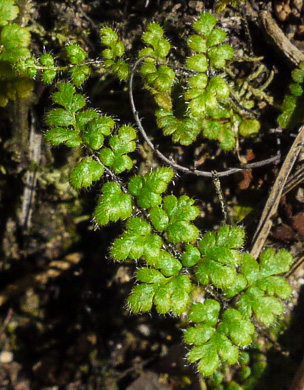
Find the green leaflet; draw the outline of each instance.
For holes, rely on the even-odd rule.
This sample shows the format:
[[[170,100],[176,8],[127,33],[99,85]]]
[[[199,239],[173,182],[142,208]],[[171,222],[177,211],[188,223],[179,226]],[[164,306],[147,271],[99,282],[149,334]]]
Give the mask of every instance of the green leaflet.
[[[70,63],[73,65],[70,70],[70,73],[73,84],[77,86],[81,86],[84,82],[90,75],[90,69],[88,65],[84,63],[87,58],[87,54],[79,45],[75,44],[67,45],[65,49],[66,51],[67,57]]]
[[[58,90],[53,96],[53,101],[64,108],[56,108],[52,110],[47,114],[46,118],[46,122],[49,126],[60,127],[66,127],[70,126],[76,128],[76,117],[75,113],[84,107],[86,104],[85,98],[81,95],[75,93],[76,91],[74,86],[66,82],[63,82],[58,84]],[[50,141],[52,141],[52,137],[50,137]]]
[[[0,57],[0,61],[5,61],[13,64],[25,57],[30,57],[30,52],[28,48],[30,43],[31,37],[30,33],[25,29],[16,24],[8,24],[2,28],[0,36],[0,43],[2,47]]]
[[[77,66],[73,66],[70,71],[71,78],[74,85],[79,86],[81,86],[88,77],[89,77],[90,73],[90,69],[88,65],[81,65]]]
[[[196,240],[199,234],[199,230],[193,225],[188,222],[193,221],[200,213],[199,209],[193,205],[195,201],[186,196],[181,196],[178,200],[175,196],[171,195],[164,198],[162,208],[158,207],[152,208],[149,210],[150,214],[150,218],[155,228],[159,231],[166,231],[169,241],[173,243],[186,242],[190,242]]]
[[[71,173],[69,177],[69,181],[72,186],[77,189],[86,188],[90,187],[94,181],[98,181],[102,176],[104,172],[104,168],[97,162],[90,157],[88,157],[83,159],[80,163],[78,163]]]
[[[75,94],[76,90],[74,86],[72,84],[65,82],[61,82],[63,83],[59,83],[57,92],[55,92],[52,98],[54,102],[63,107],[69,112],[71,113],[75,113],[81,109],[86,105],[86,101],[84,97],[80,94]],[[54,123],[50,123],[51,125]]]
[[[145,283],[140,284],[134,287],[130,297],[128,299],[128,305],[131,310],[136,313],[141,312],[150,311],[153,304],[154,304],[157,311],[161,314],[165,314],[169,312],[175,315],[180,315],[185,312],[190,302],[190,294],[192,287],[189,277],[185,275],[179,275],[174,277],[162,279],[161,274],[151,273],[149,276],[147,272],[139,271],[139,277],[144,280],[148,280],[149,284]]]
[[[199,249],[190,244],[185,247],[185,251],[182,254],[182,262],[185,267],[191,267],[197,264],[200,260],[200,254]]]
[[[56,146],[64,142],[69,147],[78,147],[83,143],[93,150],[98,150],[103,146],[104,140],[104,136],[109,136],[115,125],[114,120],[109,117],[103,116],[91,109],[86,110],[82,110],[86,104],[86,100],[81,94],[77,94],[75,88],[72,84],[65,82],[58,83],[58,91],[53,94],[53,101],[64,108],[55,108],[48,113],[46,117],[46,123],[50,126],[55,126],[46,132],[46,140]]]
[[[241,271],[246,278],[249,286],[241,295],[237,304],[238,308],[245,318],[250,318],[254,314],[258,321],[269,327],[274,321],[278,315],[282,314],[284,310],[284,306],[278,298],[287,299],[293,291],[285,279],[277,275],[288,271],[293,260],[291,255],[286,250],[279,250],[276,254],[273,249],[269,248],[264,251],[260,257],[260,264],[248,254],[245,254],[242,262]]]
[[[109,136],[115,125],[114,121],[111,117],[101,116],[98,114],[96,112],[93,119],[90,111],[87,117],[88,121],[86,121],[85,117],[83,112],[81,118],[83,129],[82,133],[82,139],[88,146],[94,150],[99,150],[103,146],[104,140],[104,136]],[[78,120],[78,126],[79,124],[79,117]]]
[[[142,35],[142,39],[144,43],[150,46],[140,51],[139,58],[147,55],[154,57],[159,62],[164,61],[168,55],[171,48],[169,41],[163,38],[163,30],[159,24],[155,23],[149,23],[147,27],[147,31]],[[154,61],[150,58],[147,58],[146,61],[149,62]]]
[[[234,309],[228,309],[224,311],[219,321],[220,305],[216,300],[208,299],[203,304],[199,303],[192,306],[189,319],[200,324],[186,330],[184,337],[185,342],[194,346],[186,358],[192,363],[198,361],[198,369],[202,375],[209,376],[213,374],[219,366],[221,361],[226,361],[230,364],[234,364],[238,361],[239,355],[239,347],[244,347],[249,345],[255,332],[255,329],[252,323],[242,317],[241,313]]]
[[[119,184],[114,182],[109,182],[103,185],[102,190],[103,194],[99,197],[97,206],[94,213],[94,219],[97,224],[101,226],[108,224],[110,221],[113,222],[119,220],[119,219],[124,220],[130,217],[132,213],[132,200],[130,195],[123,193]]]
[[[220,324],[218,326],[218,331],[228,336],[234,344],[240,347],[246,347],[252,342],[252,338],[255,332],[254,325],[250,321],[243,319],[243,318],[240,312],[234,309],[228,309],[223,313]]]
[[[151,233],[151,226],[146,222],[139,218],[135,217],[136,218],[129,219],[127,223],[126,230],[122,235],[122,236],[114,241],[113,246],[111,250],[111,254],[114,260],[119,261],[128,259],[136,260],[144,256],[146,263],[161,270],[162,274],[167,277],[178,274],[182,267],[181,263],[162,248],[163,243],[160,237]]]
[[[178,142],[182,145],[186,146],[192,144],[196,139],[201,130],[200,124],[196,118],[190,118],[178,119],[171,110],[170,112],[171,107],[168,108],[162,108],[156,111],[156,115],[157,121],[158,126],[163,129],[164,135],[172,135],[173,142],[177,143]]]
[[[198,323],[202,322],[203,323],[210,326],[213,326],[217,324],[219,315],[221,308],[220,303],[215,300],[211,299],[207,299],[204,303],[196,303],[192,305],[191,310],[189,314],[189,320]]]
[[[27,75],[18,69],[18,65],[28,57],[30,56],[29,46],[31,41],[31,35],[27,29],[14,23],[9,24],[9,22],[16,18],[19,12],[19,10],[14,1],[8,0],[2,0],[0,3],[0,65],[0,107],[5,107],[9,100],[15,101],[18,98],[22,99],[27,97],[34,88],[33,81],[28,78]]]
[[[137,137],[136,132],[132,127],[128,126],[122,126],[119,130],[117,135],[112,136],[109,142],[111,148],[103,148],[100,153],[100,158],[104,165],[109,166],[116,173],[122,173],[123,171],[132,169],[133,165],[133,161],[131,159],[127,154],[134,151],[136,148],[136,143],[135,141]]]
[[[67,45],[65,49],[69,60],[71,64],[76,65],[80,64],[82,62],[87,58],[87,54],[79,45],[75,44]]]
[[[248,119],[246,120],[242,120],[239,129],[239,134],[246,137],[247,136],[253,137],[257,135],[261,127],[260,122],[255,119]]]
[[[210,63],[214,68],[219,69],[220,69],[226,66],[227,61],[232,59],[234,54],[234,50],[233,49],[230,45],[224,44],[224,45],[217,47],[212,47],[209,51],[209,57]]]
[[[245,318],[250,318],[254,313],[258,321],[262,323],[267,326],[270,326],[274,321],[277,316],[282,314],[284,310],[284,306],[278,299],[274,297],[270,297],[266,296],[262,290],[257,287],[251,287],[243,293],[238,303],[238,308]]]
[[[56,77],[57,73],[54,62],[54,58],[52,55],[48,54],[43,54],[40,58],[39,60],[41,65],[48,68],[48,69],[44,70],[42,75],[43,81],[47,84],[51,84],[55,77]],[[26,64],[30,67],[27,67],[27,71],[29,75],[29,77],[33,77],[36,75],[37,69],[34,59],[33,62],[29,62]],[[35,72],[32,75],[31,72]]]
[[[209,81],[202,76],[206,76],[205,73],[199,74],[193,76],[189,79],[188,84],[190,88],[185,94],[185,98],[189,101],[189,108],[191,112],[192,116],[196,117],[202,115],[210,115],[215,118],[217,116],[217,112],[220,113],[219,108],[221,108],[221,104],[226,102],[230,95],[230,89],[228,85],[222,77],[216,76]],[[214,139],[218,138],[219,134],[214,138]]]
[[[121,58],[124,55],[125,49],[123,42],[119,39],[117,34],[111,27],[105,27],[100,30],[100,37],[101,43],[108,48],[102,51],[102,56],[104,60],[104,67],[109,70],[113,73],[121,80],[125,81],[129,78],[130,72],[130,68],[128,64]]]
[[[69,147],[79,147],[82,143],[82,139],[79,134],[72,129],[59,127],[54,127],[46,132],[45,137],[46,141],[51,143],[53,146],[57,146],[62,143],[64,143]]]
[[[140,71],[146,82],[149,86],[161,92],[165,92],[171,89],[173,83],[175,78],[175,74],[173,70],[166,65],[162,65],[157,68],[154,64],[147,63],[142,66]]]
[[[285,250],[279,250],[276,254],[273,248],[269,248],[262,252],[260,257],[260,261],[261,275],[263,277],[284,273],[288,271],[293,261],[291,254]]]
[[[198,361],[197,368],[200,373],[205,376],[209,376],[215,373],[215,372],[219,366],[221,361],[227,361],[231,365],[237,363],[239,355],[239,351],[237,347],[223,334],[215,332],[211,337],[205,344],[193,347],[187,356],[189,362],[193,363]]]
[[[17,17],[19,13],[19,9],[16,5],[14,0],[1,0],[0,7],[0,27],[8,24],[8,22],[13,20]]]
[[[237,249],[241,248],[243,244],[245,234],[243,229],[237,226],[232,227],[228,226],[222,226],[217,233],[208,232],[199,243],[199,249],[203,258],[199,263],[195,272],[198,279],[204,286],[211,282],[216,288],[229,288],[234,284],[237,278],[236,266],[241,263],[242,257]]]
[[[137,197],[138,207],[147,208],[158,206],[162,202],[162,198],[160,194],[166,191],[168,185],[173,177],[173,171],[169,168],[162,167],[144,176],[135,176],[130,180],[128,188],[131,194]]]
[[[226,34],[221,28],[215,28],[217,21],[216,17],[208,13],[203,13],[198,20],[193,23],[193,29],[201,35],[197,35],[191,36],[188,41],[189,46],[195,53],[206,53],[206,55],[200,54],[196,54],[188,59],[187,66],[191,69],[198,72],[205,72],[209,66],[216,68],[224,68],[226,65],[226,61],[232,59],[234,52],[232,47],[222,43],[226,38]]]
[[[115,261],[119,261],[128,259],[136,260],[144,256],[147,263],[153,265],[158,265],[158,256],[163,243],[159,236],[151,234],[151,226],[146,222],[137,217],[128,220],[126,226],[126,231],[122,235],[114,241],[111,251],[111,255]]]
[[[56,108],[51,110],[46,117],[46,123],[50,126],[54,127],[46,132],[45,136],[47,141],[56,146],[64,142],[69,147],[78,147],[83,143],[76,124],[76,112],[83,108],[86,104],[85,98],[81,95],[76,93],[74,86],[65,82],[63,82],[58,84],[58,91],[54,93],[53,98],[54,102],[63,107],[64,108]]]

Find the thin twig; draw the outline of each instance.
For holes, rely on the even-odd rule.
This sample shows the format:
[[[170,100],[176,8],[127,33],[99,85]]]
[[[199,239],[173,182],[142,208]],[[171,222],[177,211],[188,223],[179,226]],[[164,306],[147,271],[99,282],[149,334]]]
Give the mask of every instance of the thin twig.
[[[304,61],[304,54],[294,45],[290,41],[279,27],[275,21],[272,17],[269,11],[264,10],[260,12],[259,16],[263,26],[266,32],[275,45],[286,57],[290,61],[294,64],[298,66],[301,61]]]
[[[137,68],[140,63],[146,58],[155,58],[150,56],[144,56],[136,61],[133,68],[131,72],[129,83],[129,94],[131,107],[133,115],[140,132],[145,140],[149,146],[158,157],[175,170],[184,172],[186,174],[193,174],[197,176],[209,177],[212,178],[213,176],[212,172],[208,171],[203,171],[195,169],[190,169],[184,166],[177,164],[173,159],[169,159],[158,150],[154,145],[148,136],[142,125],[135,105],[133,93],[133,86],[134,76]],[[280,160],[280,156],[276,156],[271,158],[254,163],[246,164],[241,167],[237,167],[231,168],[227,170],[217,172],[217,177],[223,177],[231,175],[244,170],[259,167],[273,163]]]
[[[22,211],[21,209],[20,223],[24,231],[31,228],[31,219],[33,210],[32,205],[34,204],[34,200],[36,191],[37,177],[37,168],[39,164],[41,156],[41,152],[42,134],[37,130],[36,117],[34,112],[30,109],[31,119],[30,131],[29,144],[29,158],[30,162],[36,164],[36,168],[32,169],[28,167],[26,174],[24,192],[23,190]]]
[[[276,212],[278,207],[281,196],[286,182],[293,166],[303,146],[304,140],[304,126],[301,126],[298,134],[287,155],[278,175],[267,201],[265,206],[253,239],[254,244],[251,251],[251,255],[255,258],[258,257],[266,240],[270,230],[272,226],[272,221],[271,219]]]

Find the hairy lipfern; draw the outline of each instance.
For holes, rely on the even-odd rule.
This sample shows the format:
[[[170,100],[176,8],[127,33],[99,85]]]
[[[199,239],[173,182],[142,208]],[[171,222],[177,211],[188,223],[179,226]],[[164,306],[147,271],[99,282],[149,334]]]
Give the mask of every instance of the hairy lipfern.
[[[54,106],[46,116],[47,131],[44,138],[54,146],[63,145],[70,148],[82,148],[83,154],[69,175],[70,185],[79,190],[102,182],[93,218],[95,224],[102,227],[116,221],[126,225],[121,234],[111,245],[110,254],[114,261],[137,262],[136,283],[127,301],[130,311],[137,313],[148,312],[153,308],[159,313],[182,316],[185,327],[184,340],[189,347],[188,359],[190,363],[196,363],[199,371],[204,376],[219,375],[220,367],[244,363],[244,348],[249,348],[257,334],[259,326],[270,327],[284,311],[284,300],[291,295],[291,288],[281,275],[289,269],[292,259],[288,252],[266,249],[257,260],[244,250],[246,233],[242,227],[223,225],[215,232],[202,233],[194,223],[200,212],[193,199],[186,195],[177,196],[167,192],[175,174],[170,167],[161,167],[146,174],[127,175],[134,167],[132,156],[137,144],[137,131],[129,125],[117,126],[112,118],[89,107],[80,89],[93,70],[93,63],[78,44],[65,46],[65,64],[58,64],[51,54],[45,54],[38,59],[30,57],[21,62],[20,69],[29,76],[40,76],[49,85],[62,72],[70,81],[58,81],[52,97]],[[234,148],[238,132],[247,137],[258,131],[259,125],[255,119],[243,118],[231,103],[231,88],[224,69],[234,55],[232,47],[225,43],[227,33],[216,27],[217,19],[209,13],[204,13],[193,24],[194,33],[187,41],[190,53],[185,65],[187,77],[186,86],[181,98],[186,107],[185,111],[177,114],[175,90],[176,72],[167,64],[171,46],[158,23],[150,23],[142,37],[146,47],[140,51],[140,72],[146,89],[150,91],[157,105],[156,118],[165,135],[172,135],[173,141],[189,146],[201,132],[206,138],[218,141],[222,149]],[[106,48],[102,51],[103,63],[98,62],[99,70],[113,74],[122,80],[128,80],[131,68],[123,59],[125,48],[117,33],[109,27],[102,27],[100,34],[101,42]],[[13,11],[7,17],[6,28],[14,15]],[[302,76],[297,74],[298,82],[302,82]]]
[[[254,325],[260,323],[269,327],[283,311],[284,307],[281,300],[290,297],[291,289],[286,280],[279,275],[287,271],[293,259],[288,252],[281,250],[276,253],[271,249],[264,250],[259,263],[243,250],[245,231],[240,227],[222,226],[217,233],[209,232],[198,240],[199,230],[189,222],[196,218],[198,211],[189,197],[183,196],[178,199],[172,195],[161,198],[168,183],[161,168],[147,175],[134,177],[130,182],[129,187],[131,193],[136,199],[141,208],[148,209],[148,214],[145,218],[133,217],[127,222],[126,230],[113,244],[111,254],[115,261],[136,260],[143,259],[144,263],[139,269],[137,275],[138,284],[134,288],[128,302],[130,309],[136,313],[150,311],[153,305],[160,314],[171,313],[175,315],[185,314],[190,324],[185,334],[185,342],[193,346],[187,358],[191,362],[198,362],[198,369],[205,377],[214,374],[222,361],[232,365],[238,362],[240,349],[250,345],[256,332]],[[204,294],[204,286],[220,289],[229,308],[222,310],[221,301],[208,297],[208,289]],[[195,284],[200,287],[205,298],[203,303],[191,302],[191,292]],[[172,253],[172,247],[166,246],[166,242],[173,244],[188,243],[180,255],[177,248]],[[148,220],[152,222],[153,230]]]

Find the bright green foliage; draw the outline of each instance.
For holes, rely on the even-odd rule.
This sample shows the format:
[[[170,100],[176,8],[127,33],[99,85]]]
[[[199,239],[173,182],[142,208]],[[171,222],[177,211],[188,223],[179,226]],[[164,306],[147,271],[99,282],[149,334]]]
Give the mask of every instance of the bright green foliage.
[[[150,56],[144,59],[145,63],[141,67],[140,72],[145,83],[144,87],[150,91],[154,98],[156,103],[161,107],[167,110],[172,110],[171,90],[176,76],[174,71],[168,66],[163,64],[166,60],[171,48],[171,46],[168,40],[164,38],[164,32],[160,25],[156,23],[150,23],[147,27],[147,31],[143,34],[142,39],[147,46],[147,47],[141,50],[139,54],[139,58]]]
[[[26,98],[33,89],[33,82],[23,75],[19,75],[16,70],[15,67],[18,62],[30,56],[30,52],[28,48],[31,39],[31,35],[26,28],[23,28],[16,24],[9,22],[16,18],[19,12],[19,9],[12,0],[2,0],[0,3],[0,65],[0,107],[5,107],[9,100],[15,100],[18,98]]]
[[[58,85],[58,91],[53,94],[53,101],[64,108],[56,108],[52,110],[47,114],[46,121],[47,124],[52,127],[46,134],[46,140],[56,146],[63,142],[70,147],[78,147],[81,145],[82,141],[79,130],[77,126],[77,118],[76,113],[83,108],[86,104],[85,98],[81,95],[76,93],[75,87],[68,83],[64,82]]]
[[[234,309],[226,309],[219,319],[220,305],[216,300],[205,300],[204,304],[195,304],[190,313],[189,319],[199,324],[194,327],[191,327],[185,332],[184,337],[186,343],[194,346],[187,357],[191,363],[198,362],[198,370],[205,376],[209,376],[215,373],[221,361],[226,361],[230,364],[234,364],[238,361],[239,355],[239,347],[244,347],[249,345],[252,341],[252,337],[255,332],[253,324],[249,321],[243,319],[241,313]]]
[[[165,65],[156,66],[152,63],[148,63],[142,65],[140,72],[145,81],[145,88],[149,90],[154,97],[155,100],[158,105],[169,110],[172,109],[171,95],[171,89],[173,85],[175,77],[175,73],[172,69]]]
[[[257,135],[259,131],[261,126],[259,121],[255,119],[249,119],[245,120],[246,119],[242,120],[239,129],[239,133],[241,136],[248,137],[253,137]]]
[[[138,272],[137,277],[139,281],[145,282],[134,287],[131,295],[128,299],[128,305],[131,310],[136,313],[150,311],[154,303],[156,310],[161,314],[165,314],[169,312],[176,315],[180,315],[185,312],[190,302],[191,283],[189,277],[185,275],[180,275],[168,278],[164,278],[160,272],[146,268],[144,269],[140,268]]]
[[[70,64],[67,66],[56,66],[55,64],[54,57],[50,54],[44,54],[37,60],[31,57],[24,60],[18,63],[17,66],[18,71],[32,78],[39,74],[42,76],[43,81],[47,84],[51,84],[60,71],[68,71],[72,82],[76,86],[81,86],[90,74],[90,68],[87,62],[87,54],[78,44],[72,44],[65,47],[67,60]]]
[[[111,148],[103,148],[100,153],[100,158],[103,163],[111,168],[114,172],[118,174],[123,172],[123,171],[132,169],[133,165],[133,160],[126,154],[132,152],[136,149],[136,143],[135,141],[137,137],[136,132],[132,127],[128,126],[122,126],[119,130],[117,135],[112,136],[109,142]]]
[[[238,308],[243,314],[245,318],[250,318],[255,313],[257,320],[267,326],[272,324],[276,316],[283,313],[284,307],[278,298],[286,299],[292,294],[292,289],[285,279],[276,275],[287,272],[293,260],[291,255],[288,252],[281,250],[275,253],[273,249],[266,249],[261,255],[260,260],[260,264],[248,254],[245,254],[241,268],[241,271],[246,278],[249,286],[241,296],[238,302]]]
[[[52,55],[48,54],[43,54],[40,58],[40,64],[44,67],[46,68],[43,73],[42,75],[43,81],[47,84],[51,84],[54,79],[55,78],[57,73],[55,68],[54,59]],[[28,70],[33,69],[31,70],[37,71],[37,70],[34,65],[32,68],[27,68]]]
[[[228,151],[235,147],[238,134],[245,137],[251,137],[256,136],[260,129],[260,123],[254,119],[243,119],[237,110],[237,105],[231,103],[230,88],[225,79],[225,69],[227,62],[233,59],[234,52],[232,47],[224,42],[227,34],[221,29],[216,27],[217,21],[216,17],[207,12],[200,15],[200,18],[193,23],[193,28],[197,34],[189,36],[188,45],[193,54],[186,60],[186,67],[191,75],[187,80],[188,86],[183,96],[176,96],[174,86],[176,78],[176,73],[165,64],[170,48],[169,42],[164,38],[163,29],[156,23],[149,24],[142,38],[148,47],[140,51],[139,57],[146,57],[140,71],[144,81],[144,87],[149,90],[159,108],[156,112],[157,124],[163,131],[164,135],[172,135],[173,142],[177,142],[183,145],[189,145],[194,142],[201,132],[208,139],[218,141],[221,148]],[[176,109],[176,105],[179,108],[183,106],[188,108],[182,110]],[[214,71],[222,73],[210,76]]]
[[[232,59],[234,52],[231,46],[222,43],[226,38],[226,33],[222,30],[218,28],[215,28],[217,21],[216,17],[208,13],[203,13],[198,20],[193,23],[193,28],[199,35],[190,36],[188,43],[190,48],[197,53],[188,59],[187,64],[188,68],[198,72],[205,72],[209,66],[219,69],[225,67],[226,61]]]
[[[160,236],[151,233],[151,227],[148,223],[137,217],[127,220],[126,230],[123,235],[114,241],[111,251],[111,255],[115,261],[120,261],[128,259],[136,260],[144,256],[147,263],[151,265],[158,264],[158,257],[162,244],[162,240]]]
[[[140,71],[145,83],[145,87],[153,96],[159,108],[156,112],[157,124],[163,131],[164,135],[172,135],[173,142],[178,142],[183,145],[189,145],[194,142],[200,133],[210,140],[217,140],[223,150],[228,150],[235,148],[237,133],[234,129],[240,128],[239,134],[243,136],[253,136],[258,133],[260,126],[259,122],[255,120],[243,120],[235,113],[230,101],[230,88],[222,75],[209,76],[210,70],[215,69],[221,70],[225,68],[226,62],[233,59],[233,50],[231,46],[223,43],[226,38],[226,33],[221,29],[216,27],[217,19],[209,13],[203,13],[198,20],[193,23],[193,27],[197,34],[190,36],[187,44],[194,54],[186,60],[186,67],[195,74],[188,78],[188,88],[184,94],[184,103],[188,107],[188,111],[178,116],[174,110],[174,103],[172,89],[177,75],[166,65],[158,66],[153,58],[145,58],[145,62],[142,66]],[[164,63],[169,52],[170,44],[163,37],[163,30],[157,23],[148,24],[147,32],[143,35],[144,42],[149,46],[141,51],[139,57],[150,56],[155,58],[160,63]]]
[[[86,106],[86,101],[83,95],[76,93],[75,87],[71,84],[66,82],[58,83],[58,91],[54,93],[53,98],[54,103],[56,103],[62,108],[56,108],[50,111],[46,117],[46,123],[50,126],[54,126],[47,131],[45,136],[47,141],[56,146],[64,142],[69,147],[78,147],[83,144],[94,150],[99,150],[103,145],[105,136],[109,136],[115,124],[112,118],[102,116],[98,113],[92,110],[81,110]]]
[[[79,65],[82,62],[87,58],[87,54],[81,47],[76,44],[71,44],[66,47],[66,52],[70,63],[75,65]]]
[[[82,132],[82,139],[91,149],[95,150],[99,150],[102,146],[104,142],[104,137],[109,136],[115,125],[114,119],[106,116],[102,116],[97,113],[93,111],[83,111],[77,118],[78,122],[78,126],[83,129]],[[81,126],[79,125],[81,121]]]
[[[217,324],[219,315],[221,308],[220,303],[215,300],[211,299],[207,299],[203,304],[201,303],[196,303],[192,305],[191,310],[188,317],[190,321],[197,323],[201,323],[201,322],[209,326],[213,326]]]
[[[191,144],[196,140],[197,136],[201,131],[200,123],[196,118],[192,118],[178,119],[174,114],[174,113],[167,109],[167,108],[162,108],[156,111],[156,115],[157,121],[158,126],[163,129],[164,135],[172,135],[173,142],[178,142],[182,145],[186,146]],[[171,99],[170,102],[171,105]]]
[[[231,286],[236,282],[237,276],[237,267],[240,263],[242,259],[241,253],[237,250],[241,248],[243,244],[245,232],[242,228],[236,226],[234,227],[224,226],[219,229],[218,233],[208,232],[199,243],[199,247],[202,257],[195,271],[198,281],[204,285],[211,283],[218,288],[227,288]]]
[[[212,15],[208,13],[203,13],[197,21],[193,25],[194,30],[200,35],[191,35],[188,41],[189,48],[195,53],[189,57],[186,64],[189,69],[198,73],[188,79],[188,89],[185,94],[185,98],[188,103],[190,117],[197,118],[201,125],[200,130],[204,136],[210,139],[219,141],[221,149],[228,150],[234,148],[237,134],[231,130],[234,120],[233,111],[229,102],[230,92],[230,88],[222,76],[214,76],[210,80],[206,72],[211,68],[220,69],[226,67],[226,61],[232,59],[233,55],[233,51],[232,47],[222,43],[226,38],[226,33],[222,30],[215,27],[217,22],[216,18]]]
[[[70,184],[76,189],[87,188],[91,186],[94,181],[98,181],[102,176],[104,172],[104,168],[97,162],[90,157],[88,157],[83,159],[80,163],[78,163],[71,173],[69,179]]]
[[[148,47],[140,51],[139,56],[140,58],[146,56],[154,57],[158,62],[164,62],[170,51],[171,46],[168,40],[164,38],[164,34],[163,30],[159,24],[155,23],[150,23],[147,27],[147,31],[143,34],[142,39]],[[147,58],[146,61],[155,63],[155,61],[151,59]]]
[[[119,219],[124,220],[130,217],[132,213],[132,199],[130,195],[122,192],[121,188],[119,184],[115,182],[109,182],[103,185],[102,190],[103,194],[99,197],[97,206],[94,213],[94,219],[97,224],[101,226],[106,225],[110,222],[118,221]]]
[[[190,362],[198,362],[198,369],[202,375],[207,376],[214,374],[221,362],[225,361],[229,364],[235,364],[239,358],[239,349],[250,345],[255,334],[255,328],[251,321],[253,314],[258,321],[267,326],[272,325],[277,316],[283,313],[284,307],[280,299],[287,299],[293,291],[286,280],[278,275],[287,271],[292,263],[292,257],[288,252],[281,250],[276,253],[273,249],[267,249],[261,254],[259,263],[247,253],[239,253],[236,257],[240,266],[240,272],[235,277],[234,284],[224,290],[228,297],[239,296],[234,308],[229,308],[222,312],[220,303],[213,299],[206,299],[204,303],[197,303],[193,304],[187,318],[198,325],[189,328],[185,333],[184,338],[186,343],[194,346],[187,357]],[[242,228],[223,226],[216,235],[208,232],[199,243],[200,251],[204,262],[204,256],[214,257],[218,262],[216,246],[223,254],[221,260],[223,264],[230,264],[233,260],[228,251],[224,252],[222,248],[238,248],[243,245],[244,233]],[[201,260],[196,248],[189,244],[182,256],[183,263],[196,265]],[[218,278],[207,274],[206,278],[215,279],[211,282],[216,288],[226,284],[222,282],[218,285]],[[251,373],[244,367],[244,378]],[[197,275],[200,282],[200,275]]]
[[[79,45],[75,44],[71,44],[66,47],[66,51],[69,62],[74,66],[70,68],[70,73],[73,84],[77,86],[81,86],[84,82],[90,75],[90,70],[89,66],[84,62],[87,58],[87,54]]]
[[[30,55],[28,47],[29,46],[31,37],[29,32],[24,28],[21,27],[16,24],[9,24],[1,29],[0,43],[2,47],[1,53],[0,60],[13,64],[19,60]]]
[[[0,27],[7,25],[8,23],[16,18],[19,12],[19,8],[15,5],[15,1],[13,0],[1,0],[0,7]]]
[[[162,200],[161,194],[166,191],[168,185],[173,177],[173,171],[169,168],[162,167],[144,176],[136,176],[131,179],[128,187],[131,194],[137,197],[137,202],[140,208],[148,208],[157,206],[161,204]]]
[[[252,337],[255,332],[255,329],[253,325],[250,321],[243,319],[243,318],[240,312],[234,309],[227,309],[223,314],[219,325],[217,330],[225,335],[230,338],[233,343],[239,347],[245,347],[249,345],[252,341]]]
[[[128,64],[121,58],[124,55],[125,49],[123,42],[119,39],[117,34],[114,30],[109,27],[105,27],[100,30],[100,37],[102,45],[108,46],[108,49],[103,50],[102,55],[104,62],[104,67],[109,70],[113,73],[121,80],[125,81],[129,78],[130,72],[130,68]]]
[[[154,64],[148,63],[141,66],[141,73],[145,80],[148,86],[157,90],[158,91],[164,92],[171,88],[174,81],[175,75],[174,71],[166,65],[162,65],[157,68]]]
[[[166,231],[169,242],[175,243],[175,244],[183,241],[186,242],[194,241],[198,238],[199,232],[197,228],[189,222],[195,219],[199,214],[199,209],[193,205],[194,201],[187,196],[181,196],[178,200],[175,196],[171,195],[164,198],[162,207],[154,207],[149,210],[150,214],[150,218],[157,231]]]
[[[71,77],[73,84],[77,86],[81,86],[88,77],[89,77],[90,73],[90,69],[88,65],[82,65],[80,66],[76,66],[72,67],[70,71]]]
[[[200,254],[199,249],[190,244],[186,246],[185,250],[182,255],[182,264],[186,267],[191,267],[197,264],[200,260]]]
[[[291,93],[285,96],[281,109],[282,109],[282,114],[279,115],[278,119],[278,123],[282,128],[286,128],[293,129],[297,125],[303,123],[303,94],[304,72],[304,62],[300,62],[299,67],[292,71],[292,78],[294,82],[290,84],[289,88]]]
[[[82,143],[82,139],[78,133],[73,129],[60,127],[53,127],[52,129],[48,130],[45,136],[46,141],[50,142],[53,146],[57,146],[62,143],[64,143],[69,147],[79,147]]]
[[[111,252],[112,257],[117,261],[127,260],[125,259],[137,260],[143,257],[148,265],[152,266],[161,270],[162,274],[167,277],[178,274],[182,267],[181,263],[166,251],[162,249],[163,243],[161,237],[152,233],[151,225],[137,217],[128,220],[126,230],[121,237],[115,240]]]

